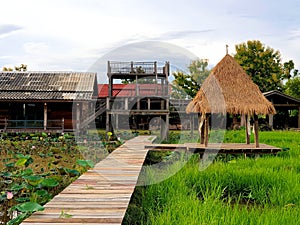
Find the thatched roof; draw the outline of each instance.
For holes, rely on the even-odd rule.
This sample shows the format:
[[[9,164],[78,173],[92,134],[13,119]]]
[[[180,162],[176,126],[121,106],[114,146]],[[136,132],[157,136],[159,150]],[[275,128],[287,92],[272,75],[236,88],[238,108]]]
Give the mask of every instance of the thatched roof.
[[[262,114],[275,114],[276,112],[274,106],[264,97],[259,88],[251,79],[239,64],[235,61],[233,57],[228,54],[226,54],[224,58],[213,68],[210,74],[203,83],[195,98],[190,102],[186,109],[187,113],[215,113],[246,114],[255,115]]]

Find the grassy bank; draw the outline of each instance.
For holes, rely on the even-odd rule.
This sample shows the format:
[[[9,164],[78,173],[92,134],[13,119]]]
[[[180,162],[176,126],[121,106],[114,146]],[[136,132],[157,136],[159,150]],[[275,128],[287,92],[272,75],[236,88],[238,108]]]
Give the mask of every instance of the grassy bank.
[[[142,187],[137,187],[133,196],[125,218],[122,224],[222,224],[300,224],[299,212],[300,206],[300,133],[284,131],[260,132],[260,142],[279,147],[285,149],[277,156],[265,156],[257,159],[238,157],[224,159],[220,157],[204,171],[199,171],[199,158],[195,155],[189,161],[178,173],[161,183]],[[244,131],[231,131],[225,133],[224,142],[244,142]],[[180,142],[190,142],[198,139],[187,134],[180,137]],[[178,140],[178,133],[173,133],[170,140]]]

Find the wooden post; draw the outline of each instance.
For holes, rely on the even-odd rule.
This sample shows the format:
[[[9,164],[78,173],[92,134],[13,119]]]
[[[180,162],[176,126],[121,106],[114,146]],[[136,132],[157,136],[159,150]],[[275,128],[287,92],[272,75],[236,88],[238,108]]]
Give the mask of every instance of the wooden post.
[[[191,114],[190,117],[190,123],[191,135],[195,134],[194,133],[194,114]]]
[[[64,118],[62,118],[62,132],[64,132]]]
[[[206,148],[208,145],[208,138],[209,134],[208,136],[209,130],[209,118],[207,114],[205,116],[205,129],[204,134],[205,144],[204,142],[205,146]]]
[[[269,125],[273,130],[273,118],[274,120],[273,116],[274,118],[273,114],[270,114],[268,115],[269,119]]]
[[[248,121],[249,119],[249,115],[245,115],[245,128],[246,140],[246,144],[250,144],[250,140],[249,131],[248,133],[249,129],[249,125]]]
[[[118,131],[119,128],[119,118],[118,114],[115,114],[115,121],[116,125],[115,126]]]
[[[246,120],[247,116],[248,115],[242,114],[240,116],[241,120],[240,121],[240,126],[246,126],[247,118]]]
[[[140,110],[140,98],[137,98],[137,110]]]
[[[154,68],[155,80],[155,94],[157,97],[158,93],[158,86],[157,88],[158,84],[157,67],[157,63],[155,60],[154,64]]]
[[[111,116],[110,112],[107,111],[106,116],[106,132],[111,132],[112,131],[111,120]]]
[[[198,116],[199,126],[198,128],[200,132],[200,144],[204,144],[204,133],[205,127],[204,129],[205,125],[205,121],[203,121],[202,127],[201,124],[202,116]]]
[[[136,96],[139,96],[139,88],[138,79],[138,75],[136,75]]]
[[[165,102],[162,98],[161,103],[161,110],[164,110],[165,109],[164,104]]]
[[[165,125],[166,123],[165,128],[165,137],[167,141],[169,137],[169,114],[166,114],[166,121]]]
[[[80,112],[81,114],[80,110],[81,112],[80,107],[80,103],[77,103],[76,106],[76,126],[75,126],[77,130],[77,132],[79,132],[80,124]]]
[[[47,128],[47,103],[44,103],[44,122],[43,127],[44,125],[44,130],[48,129]]]
[[[125,101],[125,110],[128,110],[128,98],[126,96]]]
[[[300,128],[300,108],[299,106],[298,113],[298,128]]]
[[[148,110],[151,110],[151,99],[149,98],[147,99],[148,105]]]
[[[5,116],[5,120],[4,131],[6,131],[8,124],[8,120]]]
[[[255,139],[255,147],[259,147],[259,136],[258,131],[259,133],[258,122],[258,116],[254,114],[254,125]]]

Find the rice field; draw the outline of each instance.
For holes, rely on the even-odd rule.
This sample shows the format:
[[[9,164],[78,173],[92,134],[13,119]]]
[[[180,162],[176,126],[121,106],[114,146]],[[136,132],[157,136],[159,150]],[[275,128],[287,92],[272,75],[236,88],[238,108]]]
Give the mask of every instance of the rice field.
[[[169,224],[204,224],[216,224],[220,225],[237,224],[262,224],[266,225],[289,224],[300,224],[300,133],[288,131],[274,131],[270,132],[260,132],[260,142],[284,149],[276,156],[264,156],[259,158],[238,156],[217,157],[213,163],[203,171],[199,170],[199,156],[193,155],[183,168],[175,168],[181,166],[177,160],[170,164],[172,168],[179,171],[173,176],[157,184],[136,187],[124,220],[122,224]],[[244,142],[244,131],[227,131],[224,137],[224,142]],[[197,141],[197,137],[187,134],[180,138],[181,142]],[[178,141],[178,133],[172,133],[170,140]],[[166,163],[171,163],[164,159],[163,154],[162,159]],[[168,159],[172,158],[172,154],[167,156]]]

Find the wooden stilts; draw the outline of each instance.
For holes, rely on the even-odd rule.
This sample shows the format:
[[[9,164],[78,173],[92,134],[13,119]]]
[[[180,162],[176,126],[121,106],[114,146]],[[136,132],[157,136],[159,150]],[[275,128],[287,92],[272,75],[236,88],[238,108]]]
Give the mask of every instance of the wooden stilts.
[[[204,125],[205,129],[204,134],[205,141],[206,142],[204,143],[206,148],[208,145],[208,139],[209,125],[209,118],[207,114],[205,116],[205,127]]]
[[[200,134],[200,144],[204,144],[204,138],[205,124],[204,125],[205,121],[201,121],[203,120],[203,116],[201,115],[202,116],[198,116],[199,124],[199,129],[198,127]]]
[[[255,138],[255,146],[258,147],[259,147],[259,136],[258,131],[259,133],[258,124],[258,116],[256,115],[254,115],[254,124]]]
[[[245,128],[246,140],[246,144],[250,144],[250,140],[249,131],[248,133],[249,127],[248,120],[249,116],[247,115],[245,115]]]

